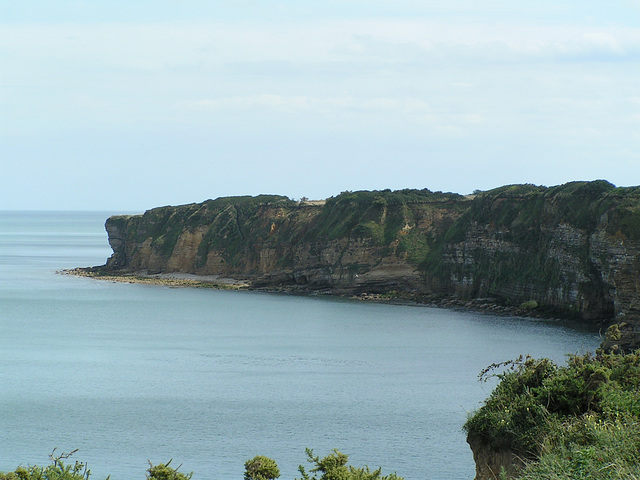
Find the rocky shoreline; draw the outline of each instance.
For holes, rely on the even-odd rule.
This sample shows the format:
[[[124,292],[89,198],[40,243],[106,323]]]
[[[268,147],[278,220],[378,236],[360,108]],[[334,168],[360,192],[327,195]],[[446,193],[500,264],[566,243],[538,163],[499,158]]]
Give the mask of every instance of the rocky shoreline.
[[[243,290],[306,296],[314,296],[321,295],[342,298],[348,298],[368,302],[433,307],[503,316],[544,319],[548,321],[571,322],[565,318],[560,318],[551,312],[540,310],[535,302],[527,302],[519,306],[510,306],[502,305],[494,298],[481,298],[465,299],[444,295],[434,295],[392,291],[384,294],[372,293],[362,293],[356,294],[326,290],[313,290],[298,286],[280,286],[276,287],[252,286],[251,281],[211,275],[202,275],[174,273],[148,274],[144,272],[120,273],[107,271],[102,267],[81,267],[58,271],[59,274],[90,278],[95,280],[163,286],[174,288],[206,288],[222,290]],[[600,327],[606,328],[607,324],[603,323]],[[583,322],[576,323],[584,327]]]
[[[98,267],[80,267],[76,268],[57,271],[58,274],[91,278],[98,280],[125,283],[132,283],[173,287],[204,288],[231,290],[241,290],[250,288],[247,283],[233,279],[215,276],[201,276],[177,273],[175,274],[161,274],[149,275],[142,272],[121,274],[106,272]]]

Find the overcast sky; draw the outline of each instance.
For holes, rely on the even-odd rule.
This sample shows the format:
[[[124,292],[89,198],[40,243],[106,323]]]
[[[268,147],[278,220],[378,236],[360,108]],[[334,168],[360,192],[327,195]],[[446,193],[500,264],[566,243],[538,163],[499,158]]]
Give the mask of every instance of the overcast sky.
[[[221,196],[272,193],[319,200],[347,190],[419,188],[467,193],[513,183],[555,185],[574,180],[606,179],[619,186],[640,185],[640,0],[540,0],[534,3],[515,0],[108,0],[0,0],[0,209],[75,209],[137,212],[160,205],[191,203]]]

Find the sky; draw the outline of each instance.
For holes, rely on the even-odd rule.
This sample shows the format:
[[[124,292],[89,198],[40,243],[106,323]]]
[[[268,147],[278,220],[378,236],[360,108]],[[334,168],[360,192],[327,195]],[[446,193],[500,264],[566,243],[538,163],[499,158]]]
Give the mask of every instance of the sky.
[[[344,191],[413,188],[467,193],[519,182],[550,186],[576,180],[606,179],[618,186],[640,185],[640,0],[537,0],[205,0],[0,0],[0,210],[90,210],[136,212],[163,205],[175,205],[234,195],[280,194],[293,198],[324,199]]]

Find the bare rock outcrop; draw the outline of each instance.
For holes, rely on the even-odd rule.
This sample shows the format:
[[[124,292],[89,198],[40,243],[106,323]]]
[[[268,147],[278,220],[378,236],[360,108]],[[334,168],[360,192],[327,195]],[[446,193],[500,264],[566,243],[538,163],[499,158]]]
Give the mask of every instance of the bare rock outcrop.
[[[466,439],[472,451],[476,468],[476,475],[474,480],[500,480],[503,473],[509,478],[514,478],[524,465],[526,461],[513,451],[507,448],[502,448],[498,449],[494,448],[482,438],[471,435]]]

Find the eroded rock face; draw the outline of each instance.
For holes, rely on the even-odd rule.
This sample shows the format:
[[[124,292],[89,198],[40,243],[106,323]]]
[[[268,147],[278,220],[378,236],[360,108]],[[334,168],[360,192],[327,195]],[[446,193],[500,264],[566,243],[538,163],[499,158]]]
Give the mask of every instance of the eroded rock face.
[[[221,199],[200,204],[154,209],[140,216],[109,218],[107,228],[114,253],[106,266],[112,270],[149,273],[179,272],[247,279],[255,286],[273,287],[278,286],[343,293],[405,291],[424,288],[418,265],[420,252],[407,247],[405,240],[413,242],[416,236],[411,229],[434,236],[442,234],[446,224],[457,217],[457,202],[462,201],[460,196],[419,191],[399,196],[391,206],[386,198],[394,192],[370,193],[364,200],[358,195],[323,204],[300,204],[281,197]],[[422,246],[423,254],[428,250],[424,240]]]
[[[606,233],[606,230],[602,229],[594,233],[591,238],[590,258],[601,274],[602,281],[608,290],[613,302],[616,321],[634,320],[640,317],[640,243],[636,240],[631,240],[625,236],[616,234],[612,235]]]
[[[109,259],[106,266],[110,269],[118,269],[127,268],[128,262],[126,255],[127,245],[127,225],[130,217],[126,216],[114,216],[116,217],[111,217],[106,221],[105,226],[108,236],[109,243],[114,253]]]
[[[497,450],[493,448],[485,441],[479,437],[470,436],[466,439],[472,451],[476,468],[476,475],[474,480],[499,480],[503,471],[507,478],[515,478],[520,470],[523,468],[525,462],[523,458],[516,454],[511,450],[505,448]]]
[[[534,300],[538,303],[568,316],[595,320],[612,318],[615,300],[612,289],[605,284],[597,265],[591,259],[592,242],[587,233],[565,223],[541,226],[534,234],[541,239],[528,242],[515,235],[508,229],[489,224],[479,225],[473,222],[465,240],[446,246],[442,261],[450,270],[449,280],[451,287],[457,294],[468,297],[479,297],[496,296],[518,303]],[[592,247],[606,250],[608,243],[604,241]]]
[[[480,193],[473,198],[419,190],[344,193],[324,202],[301,203],[277,196],[223,198],[186,206],[157,208],[136,216],[118,216],[107,219],[106,227],[114,253],[105,266],[111,271],[156,273],[175,272],[225,276],[245,280],[257,286],[329,291],[335,293],[386,293],[394,291],[423,295],[450,295],[464,299],[489,298],[505,305],[531,304],[551,314],[594,322],[624,321],[636,325],[640,316],[640,187],[618,188],[604,181],[578,182],[550,188],[518,184]]]

